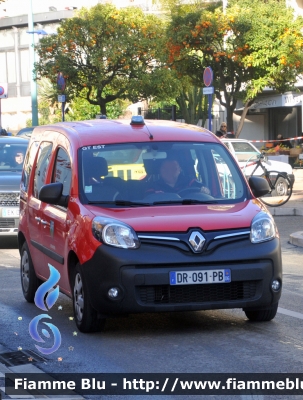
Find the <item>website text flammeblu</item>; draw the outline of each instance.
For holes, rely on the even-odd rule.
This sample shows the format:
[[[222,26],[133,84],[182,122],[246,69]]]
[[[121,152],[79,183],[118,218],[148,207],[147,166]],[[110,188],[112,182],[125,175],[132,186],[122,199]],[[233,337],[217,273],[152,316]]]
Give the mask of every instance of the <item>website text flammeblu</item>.
[[[131,379],[123,378],[121,382],[109,382],[109,380],[98,380],[95,378],[83,378],[78,381],[68,380],[29,380],[26,378],[18,378],[14,379],[14,389],[33,390],[105,390],[109,387],[118,387],[124,391],[143,391],[147,393],[154,391],[166,392],[169,391],[172,393],[178,391],[191,390],[189,391],[212,390],[275,390],[303,390],[303,380],[297,378],[293,379],[286,377],[282,380],[239,380],[235,377],[231,377],[225,380],[184,380],[177,377],[175,379],[167,378],[163,381],[156,380],[136,379]]]

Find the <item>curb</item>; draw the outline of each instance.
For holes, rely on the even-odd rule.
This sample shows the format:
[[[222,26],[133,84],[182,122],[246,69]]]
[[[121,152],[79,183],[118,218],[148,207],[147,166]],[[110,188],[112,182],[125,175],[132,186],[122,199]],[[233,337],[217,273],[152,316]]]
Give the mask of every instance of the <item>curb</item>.
[[[269,210],[271,212],[272,216],[303,216],[303,209],[301,208],[291,207],[287,207],[279,208],[281,207],[276,207]],[[290,233],[289,239],[289,243],[299,247],[303,247],[303,231],[299,231],[291,234]]]
[[[282,207],[284,208],[277,207],[273,207],[272,209],[268,208],[268,209],[273,216],[303,216],[303,210],[302,208],[290,207]]]
[[[289,242],[294,245],[301,247],[303,247],[303,231],[299,231],[294,233],[293,232],[290,236],[290,238]]]

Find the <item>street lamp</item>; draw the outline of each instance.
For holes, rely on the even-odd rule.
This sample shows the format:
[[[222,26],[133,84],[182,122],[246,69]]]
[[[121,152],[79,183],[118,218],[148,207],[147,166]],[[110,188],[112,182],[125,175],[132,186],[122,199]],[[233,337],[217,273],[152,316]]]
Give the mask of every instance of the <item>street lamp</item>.
[[[32,8],[32,0],[29,0],[28,24],[28,33],[31,33],[30,37],[29,46],[29,51],[30,65],[32,69],[31,82],[31,93],[32,115],[32,126],[37,126],[38,124],[38,115],[37,94],[37,83],[35,79],[36,77],[36,73],[34,72],[35,56],[35,51],[34,47],[35,43],[34,36],[33,15]]]
[[[54,34],[56,33],[49,33],[44,30],[40,28],[43,25],[38,24],[40,29],[34,30],[33,14],[32,5],[32,0],[29,0],[28,24],[28,29],[27,33],[31,35],[31,38],[29,44],[29,51],[30,65],[32,70],[31,81],[31,92],[32,114],[32,126],[38,126],[39,122],[38,121],[38,110],[37,93],[37,89],[36,74],[34,70],[35,64],[35,51],[34,47],[35,45],[35,41],[34,34],[43,35]]]

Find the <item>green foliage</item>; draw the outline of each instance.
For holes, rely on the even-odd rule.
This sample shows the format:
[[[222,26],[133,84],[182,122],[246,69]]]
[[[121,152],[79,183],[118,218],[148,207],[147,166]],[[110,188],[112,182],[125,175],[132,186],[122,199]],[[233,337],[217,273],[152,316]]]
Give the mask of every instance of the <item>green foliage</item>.
[[[201,118],[203,127],[207,118],[207,96],[203,95],[201,87],[195,86],[191,84],[189,78],[185,79],[182,79],[182,90],[176,99],[176,101],[180,109],[182,115],[186,123],[197,125],[197,124]]]
[[[68,112],[66,115],[66,120],[76,120],[74,121],[94,119],[99,112],[99,107],[91,104],[85,99],[80,97],[74,99],[68,107]],[[116,119],[122,114],[124,110],[121,101],[116,100],[108,104],[107,111],[107,118],[112,119]]]
[[[39,61],[35,66],[37,78],[48,77],[55,85],[59,71],[63,73],[67,83],[65,92],[70,100],[85,93],[85,98],[90,104],[99,106],[102,114],[107,114],[107,104],[117,99],[129,99],[133,101],[151,96],[160,98],[171,96],[176,88],[175,80],[170,78],[172,72],[161,70],[161,59],[165,42],[164,29],[164,22],[160,19],[153,15],[145,15],[141,9],[133,7],[123,8],[119,10],[108,4],[99,4],[89,9],[81,8],[75,17],[64,20],[58,30],[58,35],[50,35],[41,39],[36,49],[39,55]],[[84,87],[87,91],[83,92]]]
[[[168,39],[169,63],[177,72],[181,76],[186,76],[190,77],[194,85],[203,86],[203,73],[206,66],[211,66],[214,72],[214,83],[216,96],[227,110],[228,129],[232,129],[232,116],[239,98],[249,106],[258,94],[262,92],[265,87],[270,87],[280,93],[293,89],[298,76],[303,70],[303,54],[302,18],[293,16],[293,9],[286,7],[285,3],[274,0],[261,1],[257,0],[246,0],[240,1],[230,0],[225,14],[220,6],[214,10],[196,11],[183,15],[173,15],[171,24],[168,28]]]
[[[206,9],[211,10],[216,8],[222,5],[222,1],[214,1],[210,3],[204,0],[187,0],[185,3],[184,0],[154,0],[154,3],[161,7],[162,10],[168,13],[176,15],[184,15],[191,12],[195,10],[201,10]]]

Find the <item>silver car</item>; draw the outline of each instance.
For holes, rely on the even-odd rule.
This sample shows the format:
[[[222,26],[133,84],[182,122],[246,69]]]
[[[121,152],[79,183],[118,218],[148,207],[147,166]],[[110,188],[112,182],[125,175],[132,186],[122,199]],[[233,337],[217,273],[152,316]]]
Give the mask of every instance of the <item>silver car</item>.
[[[22,170],[24,159],[29,142],[27,139],[0,135],[0,236],[17,236],[19,220],[20,186]]]

